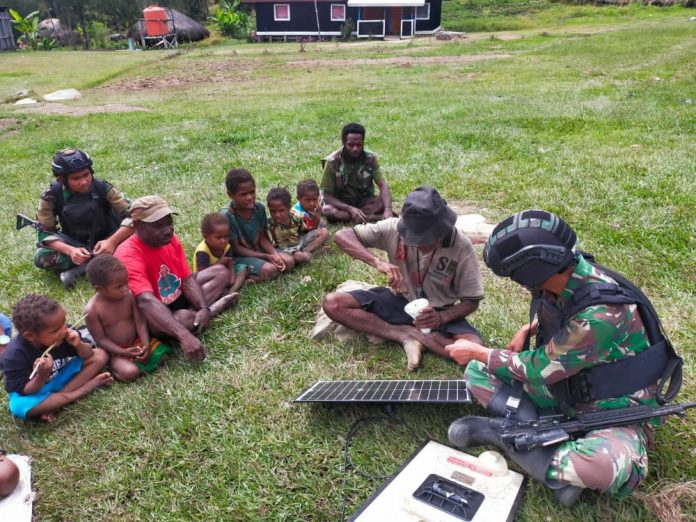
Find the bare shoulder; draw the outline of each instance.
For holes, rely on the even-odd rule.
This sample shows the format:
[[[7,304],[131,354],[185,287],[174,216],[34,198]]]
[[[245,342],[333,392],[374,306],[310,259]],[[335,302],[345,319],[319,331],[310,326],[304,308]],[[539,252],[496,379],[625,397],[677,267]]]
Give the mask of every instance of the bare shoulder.
[[[89,301],[86,305],[84,311],[88,314],[93,314],[98,313],[98,307],[99,309],[98,303],[100,299],[98,294],[95,294]]]

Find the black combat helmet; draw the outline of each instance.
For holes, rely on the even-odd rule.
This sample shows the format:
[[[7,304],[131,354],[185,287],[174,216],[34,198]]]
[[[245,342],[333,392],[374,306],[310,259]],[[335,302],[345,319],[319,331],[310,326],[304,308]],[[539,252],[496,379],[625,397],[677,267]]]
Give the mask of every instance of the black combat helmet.
[[[525,210],[502,221],[494,229],[483,251],[484,262],[498,276],[509,277],[519,284],[532,288],[537,288],[551,276],[566,269],[575,258],[576,235],[569,225],[555,214],[540,210]]]
[[[64,176],[88,168],[93,173],[91,157],[85,152],[78,149],[65,149],[56,153],[53,158],[52,165],[52,172],[57,177]]]

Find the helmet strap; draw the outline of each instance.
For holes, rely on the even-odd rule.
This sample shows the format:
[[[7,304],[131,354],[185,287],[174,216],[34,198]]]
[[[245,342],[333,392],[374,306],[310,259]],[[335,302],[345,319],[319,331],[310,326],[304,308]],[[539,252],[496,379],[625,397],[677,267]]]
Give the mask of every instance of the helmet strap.
[[[529,350],[530,346],[531,336],[531,328],[534,321],[537,316],[540,306],[542,297],[541,296],[541,290],[534,290],[532,293],[532,298],[530,303],[529,320],[529,325],[523,346],[521,351],[525,351]]]

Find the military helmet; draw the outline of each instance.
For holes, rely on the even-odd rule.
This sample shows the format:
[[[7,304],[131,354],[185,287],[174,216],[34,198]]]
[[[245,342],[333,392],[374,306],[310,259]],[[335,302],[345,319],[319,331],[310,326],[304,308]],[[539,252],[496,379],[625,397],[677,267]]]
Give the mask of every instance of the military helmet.
[[[72,149],[63,149],[55,154],[52,161],[52,172],[57,177],[64,176],[88,168],[93,173],[92,165],[93,163],[91,158],[87,153],[80,150],[70,148]]]
[[[483,253],[484,262],[497,275],[510,278],[521,285],[533,288],[537,288],[550,277],[568,267],[575,258],[576,234],[569,225],[553,213],[541,210],[525,210],[505,219],[496,226],[485,245]]]

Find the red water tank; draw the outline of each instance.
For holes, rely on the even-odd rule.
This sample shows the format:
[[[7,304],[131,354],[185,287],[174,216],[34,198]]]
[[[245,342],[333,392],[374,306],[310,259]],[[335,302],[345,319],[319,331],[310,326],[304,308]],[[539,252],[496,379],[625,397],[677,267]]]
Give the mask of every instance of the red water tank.
[[[169,23],[168,21],[169,17],[167,12],[164,8],[157,6],[148,6],[143,11],[146,29],[146,35],[150,37],[155,36],[162,36],[170,33]]]

